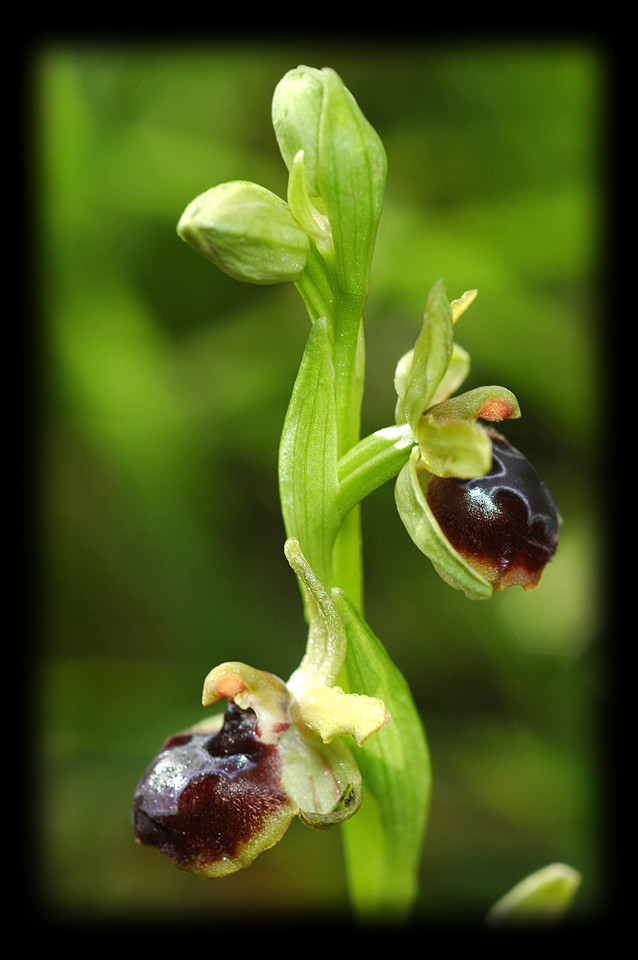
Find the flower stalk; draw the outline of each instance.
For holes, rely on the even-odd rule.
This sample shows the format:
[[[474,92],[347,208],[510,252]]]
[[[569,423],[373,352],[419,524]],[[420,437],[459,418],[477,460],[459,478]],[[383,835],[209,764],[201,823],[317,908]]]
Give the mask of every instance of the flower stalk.
[[[229,661],[212,669],[204,681],[203,706],[228,701],[225,718],[206,721],[168,741],[140,780],[133,806],[137,840],[153,845],[198,876],[218,877],[243,867],[280,838],[295,815],[312,828],[342,824],[352,909],[361,917],[406,919],[414,905],[431,788],[430,760],[424,731],[407,683],[364,618],[360,503],[387,481],[396,481],[397,510],[410,536],[446,581],[472,598],[485,598],[514,582],[533,587],[557,545],[559,517],[551,496],[530,468],[506,466],[517,458],[488,424],[521,416],[517,398],[507,389],[492,385],[455,394],[469,372],[469,356],[454,340],[455,325],[477,294],[472,290],[451,302],[441,280],[432,285],[416,345],[397,364],[395,422],[361,439],[360,430],[365,371],[364,309],[368,295],[371,263],[385,189],[386,159],[382,142],[335,71],[302,66],[287,73],[274,90],[272,124],[289,177],[285,201],[259,185],[238,181],[212,188],[191,202],[180,219],[177,232],[185,241],[235,279],[256,284],[293,282],[307,311],[311,326],[283,424],[278,461],[280,502],[286,534],[284,552],[299,585],[308,628],[304,655],[287,681],[243,663]],[[477,554],[477,529],[498,515],[504,538],[484,538]]]

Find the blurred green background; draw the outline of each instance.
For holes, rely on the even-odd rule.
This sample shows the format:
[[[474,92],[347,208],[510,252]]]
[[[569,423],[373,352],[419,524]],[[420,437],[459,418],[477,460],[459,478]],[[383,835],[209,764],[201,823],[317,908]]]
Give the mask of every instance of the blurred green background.
[[[270,124],[271,97],[281,75],[301,63],[335,68],[384,140],[390,169],[366,315],[368,355],[364,432],[392,423],[394,365],[418,333],[428,289],[441,276],[452,298],[476,286],[480,297],[458,325],[457,338],[474,359],[467,387],[499,382],[517,393],[524,417],[504,430],[551,485],[565,521],[561,548],[535,593],[513,589],[485,603],[473,603],[443,584],[409,540],[395,512],[391,483],[365,501],[364,514],[367,618],[411,683],[430,741],[435,782],[416,917],[430,923],[479,922],[494,901],[525,875],[553,861],[565,861],[584,873],[574,918],[595,916],[606,896],[604,767],[600,740],[605,693],[603,536],[594,506],[601,381],[600,306],[605,60],[596,47],[576,42],[437,41],[373,43],[213,36],[201,44],[69,41],[45,44],[32,52],[33,134],[41,241],[38,315],[32,337],[37,377],[37,530],[41,549],[36,644],[35,758],[39,861],[36,885],[43,910],[60,922],[212,922],[263,915],[284,919],[340,913],[346,894],[339,831],[314,832],[295,822],[282,842],[243,873],[218,881],[197,881],[133,841],[129,804],[138,778],[167,735],[201,719],[201,684],[210,667],[231,658],[288,676],[301,657],[306,637],[296,584],[284,558],[276,472],[280,429],[309,324],[294,287],[250,287],[229,280],[177,238],[174,226],[187,203],[210,186],[229,179],[252,179],[285,197],[286,175]]]

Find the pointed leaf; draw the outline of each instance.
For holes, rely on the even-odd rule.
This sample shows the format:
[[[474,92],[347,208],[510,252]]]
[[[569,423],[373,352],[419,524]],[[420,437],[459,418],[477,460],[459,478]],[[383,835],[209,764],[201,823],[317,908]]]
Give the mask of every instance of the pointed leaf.
[[[367,298],[370,265],[384,198],[387,162],[382,142],[337,74],[328,67],[322,71],[324,93],[319,128],[317,179],[319,190],[331,226],[334,242],[337,273],[342,291],[353,294],[361,303]]]
[[[355,754],[364,782],[364,802],[357,816],[350,821],[345,829],[346,848],[351,854],[351,868],[363,872],[354,888],[366,892],[366,908],[373,911],[390,906],[393,912],[404,915],[409,911],[417,892],[417,878],[429,806],[431,784],[429,752],[420,718],[406,681],[357,609],[342,591],[333,590],[335,604],[343,620],[348,638],[346,669],[349,688],[383,700],[391,716],[388,726],[371,736]],[[365,856],[356,854],[360,844],[365,848]]]

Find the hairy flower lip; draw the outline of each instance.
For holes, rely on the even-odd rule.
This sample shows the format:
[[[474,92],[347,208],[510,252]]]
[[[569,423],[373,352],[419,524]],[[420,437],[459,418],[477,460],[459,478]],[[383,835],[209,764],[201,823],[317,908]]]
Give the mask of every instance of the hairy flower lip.
[[[179,867],[202,877],[224,876],[249,864],[258,854],[278,841],[298,811],[281,784],[282,760],[275,746],[261,742],[255,731],[256,717],[252,710],[243,710],[230,703],[221,730],[214,734],[191,731],[170,738],[139,780],[133,803],[133,821],[136,838],[139,843],[156,847]]]
[[[544,568],[557,551],[561,519],[551,491],[538,475],[524,455],[499,434],[489,429],[493,453],[493,467],[486,475],[468,480],[424,476],[427,503],[447,539],[459,555],[499,591],[518,583],[526,590],[531,590],[539,583]]]

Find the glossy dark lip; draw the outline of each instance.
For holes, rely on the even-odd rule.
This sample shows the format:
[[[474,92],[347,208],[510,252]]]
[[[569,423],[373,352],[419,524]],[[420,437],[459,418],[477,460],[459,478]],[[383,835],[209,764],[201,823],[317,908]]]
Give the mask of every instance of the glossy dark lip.
[[[492,470],[485,476],[465,481],[453,480],[459,487],[468,491],[479,490],[496,509],[499,495],[510,494],[522,501],[526,507],[528,523],[531,525],[538,521],[542,523],[549,537],[558,536],[560,525],[560,517],[556,503],[548,486],[538,475],[526,457],[520,451],[499,435],[491,433],[492,445]]]
[[[492,581],[497,589],[518,582],[527,589],[536,585],[544,568],[556,552],[561,521],[555,501],[547,485],[540,478],[525,456],[503,437],[490,431],[493,448],[493,469],[484,476],[469,480],[435,477],[427,478],[426,496],[429,507],[446,537],[457,552]]]
[[[230,703],[222,730],[215,734],[197,733],[180,735],[170,738],[142,776],[135,792],[132,817],[136,838],[141,844],[154,846],[182,866],[236,856],[239,849],[257,833],[274,810],[289,803],[280,783],[281,761],[275,746],[263,744],[255,734],[256,718],[252,710],[242,710]]]

